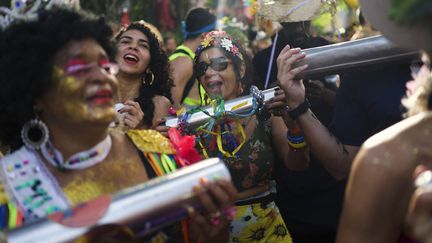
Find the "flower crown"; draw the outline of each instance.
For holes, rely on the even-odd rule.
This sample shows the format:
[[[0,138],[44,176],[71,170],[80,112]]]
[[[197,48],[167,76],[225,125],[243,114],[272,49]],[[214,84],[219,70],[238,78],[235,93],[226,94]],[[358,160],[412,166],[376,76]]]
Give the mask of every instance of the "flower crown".
[[[38,12],[42,9],[46,9],[47,10],[51,9],[55,5],[70,5],[74,7],[79,8],[79,0],[36,0],[32,1],[26,0],[11,0],[11,4],[10,8],[0,7],[0,28],[4,29],[9,26],[13,22],[18,20],[27,21],[32,21],[36,20],[38,16]]]
[[[239,59],[243,61],[244,59],[242,54],[239,50],[239,49],[228,34],[224,31],[215,30],[208,33],[205,36],[199,47],[197,49],[196,53],[196,57],[198,57],[201,52],[206,49],[210,47],[217,47],[223,49],[228,52],[239,58]]]

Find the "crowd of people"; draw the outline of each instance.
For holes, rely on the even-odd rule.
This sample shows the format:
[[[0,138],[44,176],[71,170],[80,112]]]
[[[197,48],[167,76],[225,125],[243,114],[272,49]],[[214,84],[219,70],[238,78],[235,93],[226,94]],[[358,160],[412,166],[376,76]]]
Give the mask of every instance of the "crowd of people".
[[[219,157],[228,169],[232,179],[208,182],[204,177],[192,192],[203,210],[188,209],[188,219],[167,226],[138,239],[145,242],[290,242],[298,243],[397,242],[431,242],[432,179],[420,184],[416,178],[430,169],[432,158],[432,76],[430,60],[432,56],[432,6],[429,0],[414,1],[409,7],[397,1],[383,0],[379,4],[372,0],[361,0],[364,16],[390,40],[403,47],[424,51],[422,60],[399,60],[380,65],[363,66],[340,74],[338,82],[326,75],[309,80],[297,78],[308,66],[304,49],[332,44],[324,38],[309,36],[310,18],[294,22],[285,16],[278,20],[281,26],[271,39],[271,45],[253,54],[230,34],[217,28],[217,17],[206,8],[193,8],[186,14],[183,26],[184,40],[178,47],[172,35],[163,39],[144,21],[132,22],[115,34],[103,18],[67,5],[41,4],[35,18],[19,18],[12,16],[0,31],[0,140],[3,155],[0,164],[0,229],[11,229],[72,207],[106,194],[113,194],[166,174],[158,166],[158,161],[165,160],[183,166],[196,162],[194,156],[171,152],[178,149],[165,122],[168,117],[179,117],[178,131],[195,136],[195,151],[199,158]],[[248,115],[225,110],[224,104],[248,95],[253,85],[264,89],[275,87],[274,96],[260,108],[255,102]],[[205,126],[194,129],[187,126],[187,117],[196,112],[204,113],[206,105],[215,109]],[[131,237],[122,241],[138,240]]]

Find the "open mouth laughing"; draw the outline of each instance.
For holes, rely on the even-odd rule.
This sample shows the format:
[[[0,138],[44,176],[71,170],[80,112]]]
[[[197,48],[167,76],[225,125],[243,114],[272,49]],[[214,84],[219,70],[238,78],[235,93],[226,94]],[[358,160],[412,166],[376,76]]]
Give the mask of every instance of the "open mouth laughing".
[[[128,53],[123,56],[123,60],[128,64],[129,64],[133,65],[138,63],[139,61],[139,59],[137,55],[130,53]]]

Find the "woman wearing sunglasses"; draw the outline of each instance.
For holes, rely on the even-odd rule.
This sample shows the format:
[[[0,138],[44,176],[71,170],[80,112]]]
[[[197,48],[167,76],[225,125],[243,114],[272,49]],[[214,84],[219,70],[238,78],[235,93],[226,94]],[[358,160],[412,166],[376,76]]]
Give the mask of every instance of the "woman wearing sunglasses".
[[[274,161],[277,154],[290,169],[302,169],[305,165],[305,144],[298,143],[297,149],[290,148],[287,142],[287,127],[281,117],[272,116],[267,119],[258,119],[255,114],[250,117],[238,119],[221,119],[213,129],[211,136],[201,136],[202,149],[203,153],[215,157],[221,157],[230,170],[235,185],[238,191],[236,198],[237,213],[230,227],[230,238],[232,242],[292,242],[291,237],[273,200],[270,191],[270,183]],[[230,100],[249,93],[249,87],[252,82],[250,66],[244,51],[242,47],[234,41],[224,31],[212,31],[207,34],[196,52],[195,67],[195,74],[211,100]],[[284,96],[282,90],[277,90],[273,99],[269,104],[267,108],[272,111],[285,106],[283,102]],[[296,130],[296,125],[286,118],[286,124]]]
[[[13,23],[1,33],[0,48],[2,55],[0,59],[0,108],[2,112],[0,119],[0,142],[9,146],[12,152],[0,160],[0,179],[8,198],[0,192],[0,228],[15,227],[24,222],[28,222],[106,194],[111,194],[147,181],[157,176],[146,157],[150,147],[157,156],[165,154],[162,150],[163,144],[170,146],[166,138],[155,131],[133,130],[137,136],[107,129],[115,116],[114,97],[118,89],[118,82],[116,78],[116,65],[110,62],[114,56],[115,48],[110,41],[112,34],[110,27],[102,19],[94,18],[72,10],[54,7],[50,10],[41,10],[34,21]],[[215,183],[205,183],[196,193],[206,215],[220,211],[225,212],[233,202],[235,190],[231,183],[226,181],[219,181]],[[227,224],[222,222],[218,225],[211,225],[208,219],[193,211],[189,229],[191,238],[201,238],[202,242],[221,242],[228,237]],[[184,238],[180,227],[176,226],[168,230],[164,229],[155,236],[173,242],[182,242]],[[152,143],[146,145],[142,140]]]
[[[117,109],[124,124],[130,129],[139,128],[146,128],[157,127],[162,121],[161,119],[166,116],[171,105],[171,89],[173,82],[169,76],[169,65],[167,57],[154,33],[147,27],[143,21],[139,21],[131,24],[119,32],[115,38],[117,45],[118,52],[116,58],[119,67],[119,71],[117,75],[119,82],[119,95]]]

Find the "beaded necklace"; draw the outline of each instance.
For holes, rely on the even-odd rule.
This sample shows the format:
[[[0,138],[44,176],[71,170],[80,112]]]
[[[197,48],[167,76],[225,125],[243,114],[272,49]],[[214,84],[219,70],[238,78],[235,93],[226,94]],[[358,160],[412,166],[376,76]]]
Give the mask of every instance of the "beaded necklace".
[[[46,145],[41,148],[42,155],[49,163],[55,166],[60,169],[83,169],[91,167],[96,164],[102,162],[106,158],[110,151],[112,143],[111,137],[107,136],[104,140],[99,143],[92,148],[88,150],[77,153],[73,155],[68,159],[64,160],[63,156],[60,151],[59,152],[49,140]]]

